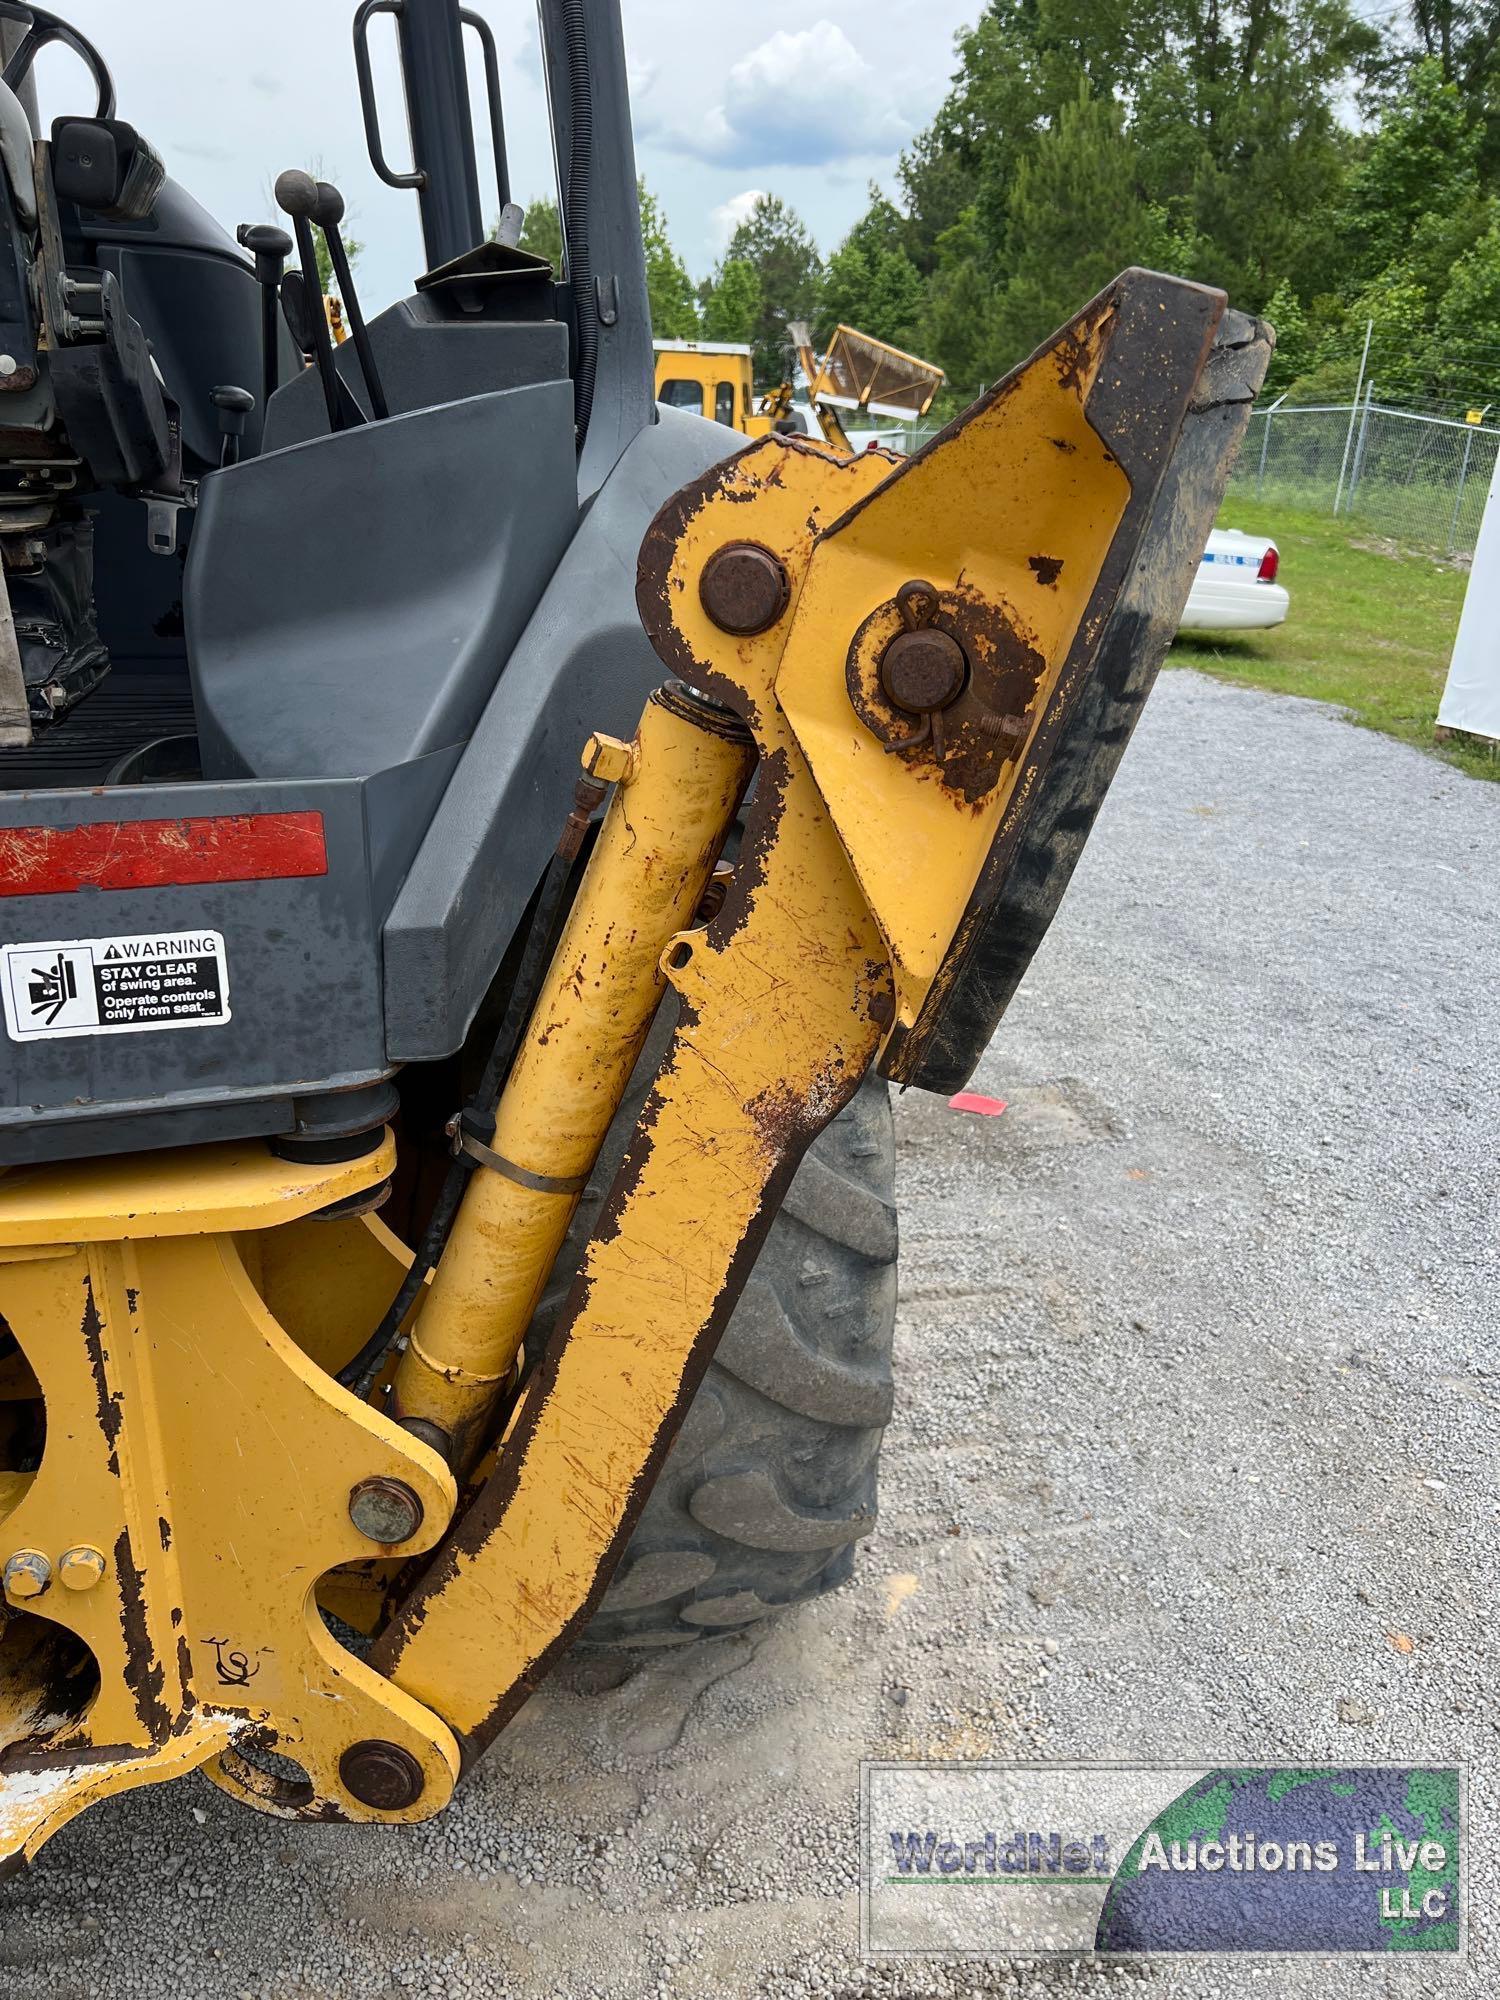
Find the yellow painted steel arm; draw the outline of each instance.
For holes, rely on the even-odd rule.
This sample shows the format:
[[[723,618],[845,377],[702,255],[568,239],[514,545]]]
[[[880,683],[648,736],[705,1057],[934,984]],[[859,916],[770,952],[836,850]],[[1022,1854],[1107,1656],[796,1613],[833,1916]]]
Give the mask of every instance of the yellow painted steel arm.
[[[919,1047],[935,1001],[961,977],[970,931],[1005,881],[1004,857],[1039,806],[1075,703],[1104,653],[1224,308],[1222,294],[1131,273],[925,451],[898,471],[879,457],[847,462],[802,441],[768,438],[683,491],[659,515],[643,546],[637,602],[667,668],[749,723],[761,760],[736,879],[717,918],[669,945],[663,961],[683,1014],[546,1355],[528,1384],[492,1476],[375,1646],[379,1669],[450,1722],[470,1754],[482,1749],[570,1641],[603,1591],[800,1153],[853,1091],[869,1061]]]
[[[771,691],[781,642],[773,628],[733,639],[737,684],[698,672],[745,717],[760,753],[759,779],[732,886],[712,923],[667,942],[661,965],[681,998],[680,1023],[588,1251],[561,1330],[531,1384],[493,1476],[374,1650],[374,1662],[402,1688],[441,1712],[471,1749],[479,1749],[522,1702],[605,1586],[784,1188],[805,1148],[856,1089],[892,1017],[886,955],[832,825]],[[702,559],[727,542],[749,499],[792,588],[822,521],[879,483],[889,462],[840,462],[819,447],[773,439],[746,452],[722,478],[700,540],[689,546],[696,590]],[[608,897],[612,876],[601,870],[594,893]],[[554,964],[555,986],[568,987],[568,966]]]

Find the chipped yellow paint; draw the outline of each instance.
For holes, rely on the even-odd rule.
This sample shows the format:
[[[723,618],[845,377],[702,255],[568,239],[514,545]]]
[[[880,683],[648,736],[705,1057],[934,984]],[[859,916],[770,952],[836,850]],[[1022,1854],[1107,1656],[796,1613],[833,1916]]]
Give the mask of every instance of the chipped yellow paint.
[[[162,1153],[132,1159],[134,1204],[107,1239],[102,1197],[87,1215],[91,1240],[0,1261],[0,1310],[35,1373],[46,1407],[47,1437],[38,1471],[5,1492],[0,1561],[20,1548],[40,1551],[54,1569],[50,1588],[12,1607],[0,1658],[0,1738],[29,1770],[0,1777],[0,1858],[31,1851],[59,1824],[98,1797],[214,1759],[252,1732],[304,1767],[307,1795],[262,1789],[233,1758],[214,1767],[216,1781],[265,1810],[355,1819],[424,1817],[447,1801],[458,1767],[449,1729],[335,1643],[316,1608],[313,1589],[323,1572],[371,1552],[347,1512],[351,1486],[375,1474],[403,1480],[419,1497],[425,1516],[420,1533],[392,1553],[407,1556],[432,1546],[453,1516],[455,1482],[436,1455],[337,1387],[276,1322],[246,1271],[233,1233],[181,1234],[187,1200],[179,1157]],[[344,1750],[367,1737],[401,1744],[420,1763],[425,1783],[416,1807],[378,1815],[346,1793],[338,1769]],[[239,1228],[274,1217],[288,1182],[286,1164],[257,1148],[239,1148],[233,1193],[209,1176],[207,1203]],[[9,1241],[24,1251],[30,1231],[46,1240],[77,1168],[57,1165],[5,1180]],[[388,1146],[359,1164],[297,1169],[291,1202],[317,1208],[379,1180],[390,1165]],[[66,1589],[56,1574],[65,1552],[98,1549],[105,1571],[90,1589]]]
[[[605,1583],[693,1390],[696,1354],[710,1350],[734,1290],[731,1273],[749,1258],[802,1149],[855,1090],[882,1038],[892,999],[885,952],[839,841],[771,691],[780,648],[776,633],[734,641],[706,620],[695,583],[707,551],[744,533],[746,498],[755,498],[755,538],[785,561],[795,589],[821,521],[890,471],[889,461],[843,466],[829,454],[768,440],[717,474],[713,493],[678,540],[662,590],[703,648],[684,675],[745,714],[761,754],[760,776],[733,883],[714,921],[668,942],[660,962],[683,1002],[680,1023],[585,1260],[570,1319],[557,1333],[490,1480],[373,1655],[376,1665],[478,1744],[519,1704]],[[593,891],[607,905],[616,894],[612,868],[600,868]]]
[[[455,1225],[394,1380],[397,1414],[434,1423],[451,1439],[450,1461],[462,1470],[483,1444],[483,1428],[513,1368],[524,1334],[666,987],[659,960],[670,938],[694,918],[753,764],[744,731],[706,727],[670,702],[652,698],[628,756],[605,759],[620,778],[499,1106],[491,1151],[510,1165],[510,1173],[480,1165],[471,1175]]]
[[[362,1192],[387,1178],[395,1166],[395,1144],[388,1131],[377,1151],[350,1162],[311,1166],[278,1159],[260,1142],[234,1142],[70,1162],[8,1169],[0,1180],[0,1255],[37,1256],[53,1245],[260,1229],[289,1222]]]
[[[92,1798],[213,1758],[216,1780],[263,1810],[366,1819],[427,1817],[451,1794],[459,1747],[477,1751],[525,1698],[601,1595],[802,1150],[852,1094],[883,1043],[931,1004],[987,855],[1038,782],[1037,739],[1061,711],[1064,663],[1127,507],[1128,481],[1084,416],[1111,307],[1095,308],[911,464],[766,437],[670,501],[645,539],[639,603],[668,670],[744,718],[760,761],[757,790],[724,906],[704,929],[689,928],[745,778],[745,752],[655,698],[632,745],[595,736],[585,762],[619,787],[500,1109],[491,1165],[479,1167],[399,1368],[395,1412],[438,1424],[479,1490],[363,1664],[334,1643],[316,1609],[317,1588],[372,1623],[383,1573],[347,1517],[350,1487],[383,1474],[418,1494],[425,1521],[394,1561],[431,1548],[452,1521],[456,1483],[439,1456],[329,1379],[386,1303],[408,1253],[374,1223],[302,1221],[389,1174],[391,1149],[346,1167],[296,1168],[251,1145],[7,1173],[0,1182],[0,1306],[22,1353],[0,1369],[0,1422],[24,1423],[33,1370],[47,1407],[49,1443],[36,1476],[0,1486],[0,1555],[98,1548],[106,1574],[89,1590],[47,1589],[0,1630],[0,1748],[41,1753],[38,1782],[0,1779],[0,1855],[25,1852]],[[1017,642],[1037,674],[1012,753],[958,789],[933,757],[887,749],[868,714],[902,583],[919,578],[975,613],[974,648]],[[680,1019],[552,1343],[501,1427],[496,1401],[666,982],[680,995]],[[711,555],[749,539],[786,569],[788,608],[764,634],[733,639],[709,619],[699,586]],[[344,1790],[340,1755],[368,1737],[408,1750],[424,1776],[416,1805],[379,1815]],[[301,1795],[241,1757],[251,1738],[270,1741],[309,1773]],[[887,1581],[888,1617],[918,1588],[905,1574]]]
[[[1061,340],[1038,356],[1007,388],[960,421],[932,452],[912,460],[822,533],[794,611],[775,690],[827,803],[887,944],[895,968],[899,1024],[914,1023],[956,933],[974,885],[1010,804],[1033,780],[1025,753],[1003,764],[989,793],[970,803],[939,782],[935,767],[895,755],[852,715],[843,668],[852,637],[867,617],[876,620],[867,673],[901,621],[890,602],[899,583],[916,577],[1002,614],[1046,664],[1027,714],[1027,739],[1036,733],[1130,497],[1130,484],[1083,413],[1098,365],[1103,322],[1084,323],[1082,341]],[[892,867],[892,829],[900,825],[900,866]]]

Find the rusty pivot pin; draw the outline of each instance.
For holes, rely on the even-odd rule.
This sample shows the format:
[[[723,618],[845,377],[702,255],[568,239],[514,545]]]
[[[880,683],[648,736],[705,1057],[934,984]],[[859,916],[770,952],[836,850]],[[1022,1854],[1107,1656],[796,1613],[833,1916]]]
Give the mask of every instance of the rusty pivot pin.
[[[968,680],[968,659],[957,639],[931,622],[940,606],[939,594],[932,583],[912,579],[898,589],[895,599],[904,627],[888,642],[881,656],[879,670],[882,691],[893,707],[924,720],[921,730],[886,746],[888,751],[908,749],[931,739],[940,757],[943,747],[938,715],[961,696]]]
[[[425,1787],[425,1777],[420,1764],[407,1748],[387,1741],[366,1739],[351,1746],[341,1756],[339,1768],[341,1781],[352,1796],[373,1809],[388,1812],[402,1811],[417,1803]]]
[[[747,637],[764,632],[779,620],[791,600],[790,578],[782,561],[770,550],[757,543],[732,542],[715,551],[704,566],[699,585],[701,605],[715,625],[734,636]]]

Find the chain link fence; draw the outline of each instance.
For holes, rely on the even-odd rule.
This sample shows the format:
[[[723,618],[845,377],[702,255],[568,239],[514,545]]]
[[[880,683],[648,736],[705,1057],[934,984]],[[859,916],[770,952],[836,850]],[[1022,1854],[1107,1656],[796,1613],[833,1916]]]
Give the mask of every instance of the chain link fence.
[[[1403,544],[1462,560],[1471,557],[1500,446],[1500,428],[1425,415],[1366,400],[1360,404],[1299,407],[1262,406],[1255,411],[1229,488],[1236,497],[1254,496],[1310,511],[1335,514]]]
[[[1255,409],[1229,488],[1234,497],[1253,496],[1312,512],[1336,515],[1407,546],[1462,560],[1471,557],[1500,448],[1500,427],[1423,414],[1366,400],[1356,404],[1286,407],[1266,403]],[[880,432],[881,441],[911,453],[921,448],[940,427],[930,422]]]

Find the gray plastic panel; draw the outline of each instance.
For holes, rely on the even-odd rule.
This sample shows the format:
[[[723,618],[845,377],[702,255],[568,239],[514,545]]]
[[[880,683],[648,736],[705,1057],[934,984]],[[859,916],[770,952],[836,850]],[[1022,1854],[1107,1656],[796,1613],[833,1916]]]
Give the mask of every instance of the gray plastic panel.
[[[292,1098],[355,1087],[385,1076],[376,912],[372,907],[364,785],[349,780],[284,784],[189,785],[8,795],[0,799],[0,829],[314,810],[322,814],[329,869],[326,876],[0,897],[0,944],[214,929],[224,935],[231,1017],[226,1023],[16,1043],[0,1025],[0,1161],[69,1155],[289,1128]]]
[[[256,397],[256,407],[247,415],[243,448],[248,455],[259,448],[261,428],[260,398],[262,382],[260,292],[252,273],[230,244],[228,256],[210,256],[153,244],[99,248],[100,267],[118,275],[127,309],[146,332],[168,393],[179,403],[184,449],[190,454],[189,471],[218,464],[222,441],[210,391],[220,383],[241,386]],[[288,338],[280,350],[280,366],[286,375],[300,369],[300,358]]]
[[[205,774],[222,777],[365,776],[450,747],[466,738],[577,524],[570,390],[566,384],[542,384],[394,417],[254,459],[206,477],[187,567],[185,609]]]
[[[640,625],[634,598],[638,549],[648,524],[671,492],[745,446],[745,439],[724,427],[677,411],[661,411],[661,421],[636,435],[595,501],[514,651],[436,812],[386,924],[387,1049],[392,1061],[431,1060],[458,1049],[559,835],[579,772],[578,757],[590,730],[632,735],[646,697],[664,672]]]
[[[421,296],[398,301],[370,322],[369,333],[388,408],[397,415],[499,391],[553,381],[569,382],[567,329],[559,322],[436,321],[429,301]],[[279,389],[271,401],[264,448],[273,452],[329,433],[326,408],[317,369],[304,369]],[[369,414],[369,399],[351,341],[337,348],[337,364],[360,406]]]

